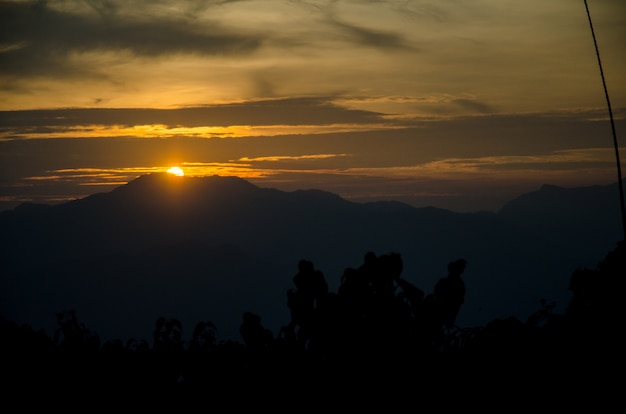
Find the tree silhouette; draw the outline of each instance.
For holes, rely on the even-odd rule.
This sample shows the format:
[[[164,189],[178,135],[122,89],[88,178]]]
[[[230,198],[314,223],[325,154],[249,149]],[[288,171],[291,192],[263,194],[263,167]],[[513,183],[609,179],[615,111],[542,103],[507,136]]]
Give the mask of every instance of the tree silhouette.
[[[76,310],[72,310],[64,311],[57,313],[57,323],[58,327],[54,334],[53,338],[56,345],[62,350],[70,352],[78,352],[93,351],[98,349],[100,345],[100,339],[98,335],[90,330],[82,323],[78,321]]]
[[[422,290],[401,277],[402,259],[399,253],[376,254],[368,251],[359,267],[345,267],[336,293],[329,291],[323,275],[310,261],[300,261],[298,273],[292,279],[296,287],[287,296],[292,319],[275,335],[261,324],[261,315],[244,311],[241,324],[241,341],[216,341],[216,326],[209,321],[197,323],[188,342],[184,341],[182,324],[178,319],[157,318],[151,345],[143,339],[117,340],[100,343],[99,337],[78,320],[76,310],[57,313],[58,328],[51,337],[0,318],[2,356],[13,363],[7,372],[12,384],[22,388],[81,389],[86,386],[103,391],[134,391],[145,388],[175,397],[180,390],[195,390],[219,395],[220,391],[236,389],[247,392],[264,385],[271,378],[279,378],[282,388],[294,390],[311,378],[322,378],[326,383],[341,386],[343,380],[362,385],[372,392],[381,392],[380,381],[404,381],[424,392],[435,391],[441,386],[450,391],[472,383],[474,375],[480,371],[483,385],[505,392],[504,384],[515,384],[530,389],[524,378],[530,378],[537,395],[548,396],[557,382],[570,392],[588,393],[596,386],[611,386],[603,370],[618,366],[623,355],[624,341],[620,328],[623,314],[623,278],[626,273],[626,244],[622,242],[592,269],[584,268],[572,271],[569,288],[573,296],[562,314],[555,313],[555,303],[542,302],[541,307],[524,321],[514,317],[499,318],[479,327],[460,329],[454,325],[456,314],[463,302],[463,290],[450,289],[458,295],[448,314],[428,314],[428,300],[444,300],[448,288],[440,281],[435,285],[431,299]],[[461,259],[450,262],[445,280],[459,278],[467,263]],[[436,325],[443,328],[437,341],[433,341],[429,328]]]

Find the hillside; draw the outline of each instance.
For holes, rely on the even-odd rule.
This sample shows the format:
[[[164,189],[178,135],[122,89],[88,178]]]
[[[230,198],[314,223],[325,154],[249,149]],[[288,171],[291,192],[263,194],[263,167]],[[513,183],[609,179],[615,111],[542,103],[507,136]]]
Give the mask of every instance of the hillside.
[[[336,290],[346,267],[358,267],[369,250],[377,254],[400,252],[404,265],[402,276],[428,293],[446,271],[447,263],[458,258],[466,259],[467,298],[458,320],[460,326],[480,326],[497,317],[515,316],[524,319],[540,307],[541,300],[555,301],[561,309],[569,299],[568,279],[575,268],[595,265],[620,239],[619,217],[609,197],[599,198],[598,191],[611,192],[613,187],[568,190],[546,186],[537,193],[514,199],[496,214],[462,214],[434,208],[415,208],[399,203],[353,203],[327,192],[315,190],[283,191],[256,186],[242,179],[231,177],[184,178],[158,174],[143,176],[115,190],[55,206],[25,205],[0,214],[2,316],[49,330],[54,329],[56,311],[76,308],[84,321],[105,337],[148,337],[158,316],[177,317],[190,329],[197,321],[214,321],[220,338],[237,338],[242,312],[251,311],[263,316],[264,323],[276,333],[289,319],[285,298],[300,259],[310,259],[324,274],[332,291]]]

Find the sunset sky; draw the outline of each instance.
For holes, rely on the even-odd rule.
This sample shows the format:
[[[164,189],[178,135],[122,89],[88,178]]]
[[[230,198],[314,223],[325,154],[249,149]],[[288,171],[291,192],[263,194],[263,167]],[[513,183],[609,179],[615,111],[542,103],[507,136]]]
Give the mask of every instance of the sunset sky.
[[[286,0],[98,0],[0,1],[0,210],[12,208],[23,201],[55,203],[113,189],[141,175],[181,167],[186,176],[237,175],[261,186],[289,190],[313,188],[327,190],[354,201],[387,199],[460,211],[497,210],[506,201],[547,184],[570,187],[616,183],[617,177],[612,131],[596,53],[583,0],[329,0],[292,1]],[[622,154],[626,157],[626,0],[588,0]]]

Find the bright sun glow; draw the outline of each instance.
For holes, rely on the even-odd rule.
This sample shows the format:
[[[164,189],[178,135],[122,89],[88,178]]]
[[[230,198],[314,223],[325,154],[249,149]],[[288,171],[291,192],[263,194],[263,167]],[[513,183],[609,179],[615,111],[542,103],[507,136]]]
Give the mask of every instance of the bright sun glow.
[[[176,176],[184,176],[184,171],[179,167],[172,167],[168,169],[167,172]]]

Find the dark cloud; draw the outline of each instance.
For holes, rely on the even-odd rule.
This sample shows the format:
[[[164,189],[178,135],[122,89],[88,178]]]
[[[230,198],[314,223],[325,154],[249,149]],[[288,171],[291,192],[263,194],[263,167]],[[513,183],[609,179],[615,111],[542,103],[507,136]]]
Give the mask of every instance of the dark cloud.
[[[351,110],[329,103],[328,98],[304,98],[297,98],[270,100],[242,103],[171,109],[149,109],[101,108],[6,111],[0,113],[0,132],[15,131],[29,131],[36,127],[61,127],[87,125],[133,125],[164,124],[172,127],[177,126],[189,127],[206,126],[257,125],[322,125],[352,123],[368,123],[383,122],[382,114],[361,110]]]
[[[496,111],[489,105],[475,100],[467,99],[454,99],[453,103],[460,106],[465,109],[469,109],[472,111],[485,114],[489,113],[493,113]]]
[[[95,10],[100,14],[104,16],[109,16],[114,15],[119,8],[118,4],[116,2],[108,0],[86,0],[87,5],[88,4]]]
[[[248,35],[233,32],[214,22],[200,22],[184,14],[169,15],[163,14],[153,14],[146,18],[129,18],[117,12],[114,3],[102,1],[90,2],[98,13],[84,14],[64,12],[48,7],[47,2],[0,2],[0,38],[5,49],[0,55],[0,74],[39,75],[72,75],[85,69],[71,67],[65,59],[70,53],[94,51],[126,51],[136,56],[151,57],[176,54],[225,55],[250,53],[260,47],[262,40],[258,34]]]
[[[351,40],[362,46],[370,47],[387,51],[393,51],[405,49],[408,50],[413,50],[413,47],[408,44],[403,37],[395,33],[379,31],[346,23],[330,17],[330,22],[336,27],[348,35]]]
[[[393,32],[376,30],[348,23],[335,17],[336,11],[334,7],[336,2],[332,1],[327,3],[307,2],[302,2],[301,5],[312,9],[321,14],[323,20],[332,27],[339,30],[351,43],[355,43],[362,46],[388,51],[407,50],[413,50],[413,47],[406,42],[403,36]],[[382,1],[371,1],[368,3],[386,3]]]

